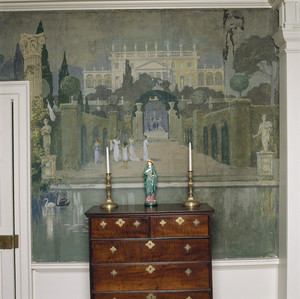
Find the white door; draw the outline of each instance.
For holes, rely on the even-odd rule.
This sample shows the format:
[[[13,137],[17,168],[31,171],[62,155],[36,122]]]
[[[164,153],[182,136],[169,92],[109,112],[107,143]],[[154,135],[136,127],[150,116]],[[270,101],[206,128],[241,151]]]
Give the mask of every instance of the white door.
[[[15,229],[14,226],[14,198],[13,169],[13,127],[12,123],[13,119],[12,115],[13,107],[13,102],[8,95],[0,95],[0,299],[15,298],[15,252],[13,238]]]
[[[30,115],[29,86],[29,82],[14,82],[0,82],[0,237],[0,299],[28,299],[32,298],[31,289],[31,276],[30,261],[31,257],[30,212]],[[18,248],[6,249],[1,249],[5,242],[14,234],[19,236],[18,241]],[[4,246],[7,247],[14,247],[15,242],[11,240],[12,246]]]

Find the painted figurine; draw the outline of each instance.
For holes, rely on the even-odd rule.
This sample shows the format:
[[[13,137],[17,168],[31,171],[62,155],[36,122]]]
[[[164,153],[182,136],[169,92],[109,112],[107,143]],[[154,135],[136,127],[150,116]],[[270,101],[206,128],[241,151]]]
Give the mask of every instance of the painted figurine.
[[[147,165],[144,170],[144,181],[146,196],[145,206],[151,207],[156,206],[157,206],[157,203],[155,199],[155,195],[157,186],[157,174],[152,160],[148,160],[147,163]]]
[[[124,164],[124,168],[128,168],[128,147],[127,142],[124,142],[122,149],[122,155]]]
[[[147,137],[148,136],[144,135],[143,148],[143,159],[144,161],[148,161],[148,149],[149,143],[147,139]]]
[[[100,160],[100,145],[98,139],[95,139],[94,150],[94,160],[95,164],[99,164]]]
[[[50,155],[51,137],[51,126],[47,123],[49,123],[49,121],[48,119],[44,119],[44,125],[41,129],[41,134],[43,137],[43,146],[45,153],[46,156]]]

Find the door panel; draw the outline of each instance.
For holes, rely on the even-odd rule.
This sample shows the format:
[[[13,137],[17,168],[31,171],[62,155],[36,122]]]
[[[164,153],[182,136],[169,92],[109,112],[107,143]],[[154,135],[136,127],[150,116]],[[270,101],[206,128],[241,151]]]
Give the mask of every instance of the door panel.
[[[13,149],[12,140],[13,136],[12,121],[12,101],[9,95],[0,95],[0,102],[1,106],[0,113],[0,236],[12,236],[14,234],[13,217],[13,164],[12,153]],[[0,295],[0,299],[14,298],[15,294],[15,284],[14,277],[15,279],[14,268],[14,249],[0,249]],[[7,242],[1,242],[1,237],[0,238],[0,248]]]

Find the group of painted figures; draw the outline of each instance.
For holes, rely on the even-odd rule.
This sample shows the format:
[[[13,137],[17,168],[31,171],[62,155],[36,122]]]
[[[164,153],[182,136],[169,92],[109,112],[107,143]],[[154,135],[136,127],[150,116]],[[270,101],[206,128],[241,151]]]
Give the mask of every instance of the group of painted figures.
[[[148,149],[149,143],[146,135],[144,135],[143,148],[143,161],[146,161],[147,163],[143,173],[144,177],[144,183],[146,195],[146,199],[145,206],[156,206],[157,204],[155,197],[156,190],[157,186],[157,174],[154,165],[153,161],[149,159],[148,154]],[[110,150],[114,152],[114,161],[119,162],[117,161],[123,160],[125,168],[127,167],[128,160],[133,161],[140,161],[140,159],[136,156],[135,151],[135,140],[133,136],[131,136],[127,143],[126,141],[121,148],[122,154],[121,156],[120,145],[121,143],[118,136],[109,142],[110,146]],[[95,140],[94,148],[95,156],[94,155],[95,164],[99,164],[100,160],[100,154],[101,150],[100,145],[98,139]]]
[[[124,167],[127,168],[128,166],[128,161],[140,161],[140,159],[136,156],[135,151],[135,145],[136,141],[132,135],[128,141],[129,142],[124,142],[122,146],[118,136],[113,139],[114,140],[109,140],[110,150],[111,151],[113,151],[113,155],[114,159],[115,162],[122,161],[124,162]],[[101,150],[100,145],[98,139],[95,140],[94,149],[94,160],[95,164],[99,164],[100,160],[100,154]],[[146,135],[144,135],[143,148],[143,161],[148,161],[149,157],[148,156],[148,149],[149,143]]]

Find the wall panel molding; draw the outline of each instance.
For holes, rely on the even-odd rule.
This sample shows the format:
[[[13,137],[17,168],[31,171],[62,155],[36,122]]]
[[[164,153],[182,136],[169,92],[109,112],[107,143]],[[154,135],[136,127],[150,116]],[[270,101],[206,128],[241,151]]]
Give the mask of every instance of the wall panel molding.
[[[270,3],[266,0],[213,0],[209,1],[199,0],[146,0],[124,1],[117,1],[113,0],[109,1],[40,1],[25,1],[27,0],[20,1],[16,1],[0,1],[0,11],[35,11],[58,10],[100,10],[123,9],[170,9],[183,8],[187,9],[202,8],[271,8]]]
[[[213,285],[214,299],[278,299],[277,290],[278,271],[279,259],[242,259],[220,260],[213,260],[212,264],[213,268]],[[89,267],[88,263],[82,263],[78,264],[74,263],[56,264],[53,263],[49,264],[32,264],[33,282],[33,299],[82,299],[89,298]]]

